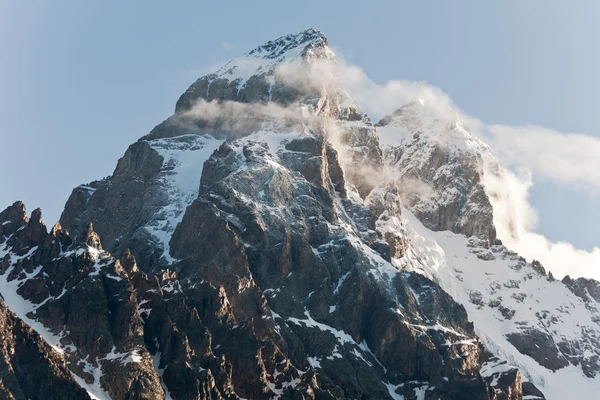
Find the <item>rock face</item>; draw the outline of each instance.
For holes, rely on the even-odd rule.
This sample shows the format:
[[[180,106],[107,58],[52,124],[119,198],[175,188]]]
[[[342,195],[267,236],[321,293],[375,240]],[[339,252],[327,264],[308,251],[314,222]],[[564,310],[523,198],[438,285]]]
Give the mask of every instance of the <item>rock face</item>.
[[[152,271],[172,263],[168,242],[185,209],[198,196],[198,182],[202,171],[202,164],[224,140],[233,140],[261,130],[298,131],[312,127],[336,142],[339,157],[349,182],[355,186],[364,198],[373,187],[369,174],[382,167],[382,157],[377,134],[370,120],[348,96],[337,78],[321,79],[324,72],[335,77],[337,63],[324,35],[315,28],[292,35],[288,35],[259,47],[242,57],[236,58],[215,73],[200,77],[178,100],[175,114],[131,146],[119,161],[112,177],[74,188],[59,222],[75,236],[79,236],[89,222],[93,223],[109,251],[118,255],[129,248],[145,271]],[[341,183],[341,169],[337,172]]]
[[[491,398],[489,386],[479,374],[481,347],[463,308],[428,278],[409,272],[400,273],[377,253],[386,242],[374,232],[375,214],[361,203],[357,194],[349,196],[340,177],[337,156],[320,134],[302,133],[268,136],[259,133],[221,146],[205,163],[198,197],[187,209],[169,244],[175,262],[172,267],[150,275],[140,270],[134,257],[127,252],[118,260],[102,249],[100,238],[90,225],[75,240],[57,224],[48,234],[37,210],[28,221],[13,207],[3,215],[19,215],[4,226],[20,227],[2,241],[5,267],[2,290],[23,297],[13,299],[13,308],[25,301],[24,316],[32,323],[42,323],[49,338],[64,348],[71,370],[85,381],[91,393],[116,399],[138,398],[157,399],[168,393],[171,398],[261,398],[301,396],[307,398],[383,398],[422,391],[449,398],[467,390],[473,398]]]
[[[450,110],[442,113],[424,101],[415,101],[402,107],[376,124],[384,144],[385,161],[402,183],[404,203],[423,223],[427,228],[437,231],[445,230],[485,239],[491,244],[496,238],[492,206],[484,185],[484,173],[491,174],[497,162],[493,156],[489,147],[467,131],[458,117]]]
[[[276,70],[283,64],[298,60],[302,63],[309,63],[313,60],[324,59],[333,61],[334,55],[327,46],[327,39],[318,29],[310,29],[296,34],[291,34],[266,43],[253,50],[243,57],[237,58],[226,64],[215,73],[200,77],[177,101],[175,112],[179,113],[191,109],[199,99],[222,101],[227,100],[245,103],[265,103],[269,101],[281,104],[289,104],[314,98],[319,96],[320,88],[309,79],[304,81],[309,85],[290,85],[290,81],[297,77],[285,72],[292,72],[299,76],[299,71]]]
[[[168,245],[169,239],[189,203],[197,196],[198,188],[194,181],[202,171],[202,162],[223,142],[210,136],[187,134],[166,141],[161,139],[138,141],[129,147],[124,156],[120,159],[112,176],[108,178],[75,188],[68,200],[61,217],[61,223],[75,238],[84,234],[87,224],[91,222],[102,238],[105,247],[113,253],[119,255],[129,249],[139,261],[144,271],[153,271],[171,263]]]
[[[56,348],[63,350],[65,363],[53,353],[53,372],[30,375],[38,388],[60,385],[60,393],[85,393],[70,380],[66,367],[89,394],[101,399],[450,399],[513,400],[543,398],[562,398],[565,371],[572,371],[579,389],[588,391],[598,373],[597,283],[589,281],[554,281],[537,262],[529,263],[497,242],[490,191],[484,187],[492,150],[469,134],[457,121],[448,126],[442,117],[431,118],[421,104],[409,104],[374,126],[340,85],[335,57],[321,32],[312,29],[271,41],[196,81],[178,100],[175,114],[128,148],[110,177],[74,188],[59,222],[48,232],[37,209],[28,217],[20,201],[0,213],[0,292],[15,315]],[[0,355],[15,353],[19,360],[50,356],[37,348],[17,347],[3,334],[0,339]],[[15,373],[0,380],[14,398],[37,398],[21,387],[20,362],[10,361]],[[537,301],[536,296],[548,290],[553,297]]]
[[[0,352],[0,396],[4,399],[24,400],[29,399],[36,400],[47,399],[51,400],[68,399],[90,399],[86,391],[77,384],[71,375],[63,358],[41,339],[39,335],[13,314],[0,299]]]

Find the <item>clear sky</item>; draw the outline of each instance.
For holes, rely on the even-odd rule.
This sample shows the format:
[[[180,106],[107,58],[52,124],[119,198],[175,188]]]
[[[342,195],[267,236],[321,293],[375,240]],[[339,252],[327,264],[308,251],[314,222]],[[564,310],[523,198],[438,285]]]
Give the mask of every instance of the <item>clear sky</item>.
[[[600,138],[597,95],[600,91],[600,58],[598,50],[600,2],[593,0],[415,1],[226,1],[126,1],[0,0],[0,209],[21,198],[30,209],[41,206],[48,224],[56,221],[73,186],[109,175],[126,147],[172,113],[177,97],[198,77],[213,67],[270,39],[316,25],[327,35],[330,45],[353,64],[361,66],[372,80],[382,84],[391,79],[426,81],[447,93],[464,111],[488,124],[539,125],[564,133],[573,132]],[[530,199],[540,215],[539,231],[552,240],[563,240],[585,249],[600,245],[600,210],[597,190],[555,181],[550,174],[535,175]]]

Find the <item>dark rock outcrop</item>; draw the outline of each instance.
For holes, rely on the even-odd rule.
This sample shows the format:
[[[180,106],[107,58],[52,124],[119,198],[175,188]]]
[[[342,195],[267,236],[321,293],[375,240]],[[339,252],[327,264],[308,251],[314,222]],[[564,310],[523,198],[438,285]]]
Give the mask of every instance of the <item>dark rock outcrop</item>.
[[[522,353],[530,356],[540,364],[545,367],[553,371],[565,367],[570,364],[561,353],[554,342],[551,336],[544,332],[532,329],[519,333],[515,333],[508,335],[508,341],[512,344]]]
[[[86,391],[77,384],[71,375],[63,357],[54,350],[34,331],[8,309],[0,297],[0,397],[4,399],[24,400],[28,399],[35,400],[90,399]],[[11,215],[12,220],[16,221],[15,215]],[[19,208],[23,205],[19,204]]]

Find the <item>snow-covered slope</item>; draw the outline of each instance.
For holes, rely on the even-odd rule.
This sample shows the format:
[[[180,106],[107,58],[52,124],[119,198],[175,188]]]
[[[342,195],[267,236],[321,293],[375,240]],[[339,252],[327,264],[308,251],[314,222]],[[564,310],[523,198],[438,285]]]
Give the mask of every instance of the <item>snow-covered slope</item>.
[[[176,106],[176,114],[191,109],[198,100],[213,101],[236,101],[245,103],[258,102],[274,102],[280,104],[288,104],[312,97],[319,97],[318,94],[327,83],[332,83],[336,80],[332,73],[336,63],[334,54],[329,48],[325,37],[318,29],[309,29],[298,33],[287,35],[261,45],[243,56],[233,59],[214,73],[199,78],[179,99]]]
[[[392,218],[380,219],[377,224],[378,231],[405,237],[404,251],[391,260],[397,267],[422,273],[439,283],[455,300],[464,305],[484,346],[495,356],[482,367],[482,375],[495,379],[492,374],[518,367],[524,380],[533,383],[550,399],[576,398],[592,399],[600,386],[600,320],[598,296],[586,295],[588,288],[579,293],[547,273],[538,262],[525,259],[505,247],[496,235],[496,224],[502,223],[498,230],[504,235],[513,235],[514,217],[511,213],[510,185],[506,182],[504,170],[490,147],[469,132],[452,110],[440,110],[419,100],[404,106],[377,124],[384,150],[389,179],[402,187],[405,210]],[[384,187],[378,187],[380,199],[389,190]]]
[[[544,272],[539,265],[526,262],[522,257],[500,245],[488,247],[476,238],[469,238],[448,231],[434,232],[427,229],[409,210],[404,210],[404,224],[410,245],[406,256],[398,260],[406,269],[417,271],[435,280],[457,301],[464,305],[483,343],[495,356],[520,370],[524,380],[532,382],[550,399],[576,398],[581,399],[593,399],[600,388],[599,366],[600,352],[599,303],[594,298],[586,302],[571,292],[567,286]]]
[[[170,255],[169,248],[169,241],[177,225],[183,217],[184,212],[188,205],[197,197],[200,185],[200,180],[204,163],[210,156],[223,142],[208,135],[185,135],[173,138],[148,140],[149,145],[163,158],[163,166],[158,178],[168,199],[161,208],[155,212],[154,216],[144,227],[152,236],[158,240],[162,249],[162,256],[169,264],[174,261]]]

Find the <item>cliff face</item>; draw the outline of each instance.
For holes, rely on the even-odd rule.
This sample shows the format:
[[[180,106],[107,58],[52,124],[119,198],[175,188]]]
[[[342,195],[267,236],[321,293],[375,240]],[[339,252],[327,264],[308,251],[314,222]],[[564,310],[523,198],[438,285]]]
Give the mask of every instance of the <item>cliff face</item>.
[[[88,222],[92,222],[109,250],[117,254],[129,248],[146,271],[171,264],[168,242],[176,226],[181,220],[186,207],[198,196],[198,186],[204,161],[226,140],[232,141],[266,129],[283,133],[312,131],[336,141],[338,153],[347,178],[364,197],[373,187],[369,174],[382,167],[382,156],[377,135],[369,119],[348,96],[336,76],[336,60],[323,34],[314,28],[294,35],[288,35],[260,46],[244,56],[234,59],[218,71],[198,79],[178,100],[175,114],[154,128],[151,133],[130,146],[119,162],[111,177],[75,188],[59,221],[76,236],[84,231]]]
[[[74,188],[59,222],[48,232],[37,209],[28,219],[21,202],[0,213],[0,289],[10,309],[55,347],[62,350],[69,369],[86,391],[99,399],[385,399],[532,399],[554,394],[550,376],[568,371],[586,391],[596,378],[596,301],[591,282],[555,282],[537,263],[528,263],[496,241],[491,193],[485,186],[486,171],[501,171],[490,149],[455,121],[453,125],[429,115],[423,104],[409,104],[374,126],[337,79],[335,57],[321,32],[312,29],[271,41],[196,81],[178,100],[175,114],[128,148],[111,177]],[[553,291],[554,299],[534,302],[541,290]],[[571,305],[572,320],[559,314]],[[18,385],[6,390],[17,398]],[[24,358],[37,353],[22,348]],[[74,390],[65,379],[64,390]]]
[[[0,299],[0,363],[0,397],[8,400],[75,399],[91,399],[86,391],[77,384],[70,372],[64,358],[42,339],[39,334],[28,326],[6,307],[4,301]]]
[[[436,231],[445,230],[481,238],[492,244],[496,238],[496,230],[494,226],[492,205],[485,186],[484,175],[500,167],[489,147],[467,131],[458,117],[450,111],[440,115],[433,106],[421,101],[416,101],[402,107],[376,124],[384,142],[385,163],[397,174],[399,180],[405,183],[404,203],[428,228]]]

